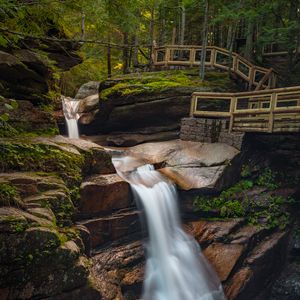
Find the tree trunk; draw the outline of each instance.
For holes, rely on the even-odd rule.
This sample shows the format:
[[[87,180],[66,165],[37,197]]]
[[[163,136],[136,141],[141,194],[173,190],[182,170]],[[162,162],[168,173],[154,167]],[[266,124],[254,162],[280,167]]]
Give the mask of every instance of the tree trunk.
[[[128,60],[129,56],[128,39],[128,33],[125,32],[123,35],[123,43],[125,46],[123,49],[123,74],[127,74],[129,70],[128,69]]]
[[[134,47],[132,61],[133,61],[133,65],[134,67],[138,67],[139,66],[138,53],[139,45],[138,45],[139,43],[138,36],[136,33],[134,36]]]
[[[171,45],[175,45],[176,39],[176,27],[174,26],[172,30],[172,38]]]
[[[81,17],[81,40],[84,40],[85,38],[85,15],[83,11],[82,10]]]
[[[245,58],[249,60],[250,61],[252,61],[253,57],[253,40],[254,26],[254,22],[251,20],[250,20],[247,27],[247,34],[245,50]]]
[[[290,30],[289,39],[289,48],[288,52],[289,56],[289,68],[292,69],[293,69],[295,61],[294,62],[294,57],[298,54],[293,52],[297,49],[297,40],[296,36],[300,34],[296,31],[298,30],[292,29],[294,30]],[[294,23],[295,22],[299,22],[298,17],[298,10],[299,0],[290,0],[290,5],[289,20]]]
[[[184,45],[185,32],[186,16],[185,8],[183,3],[182,2],[181,9],[181,24],[180,41],[180,45]]]
[[[108,40],[107,55],[107,72],[108,78],[111,78],[112,74],[111,61],[111,54],[110,39],[110,33],[108,36]]]
[[[208,0],[205,0],[205,10],[203,27],[202,34],[202,48],[201,55],[200,66],[199,75],[201,80],[204,80],[205,76],[205,70],[206,52],[207,43],[208,25],[208,13],[209,5]]]
[[[150,44],[149,51],[149,66],[151,66],[153,62],[152,59],[153,48],[154,34],[154,13],[155,15],[154,9],[155,11],[154,4],[153,7],[151,9],[151,15],[149,29],[149,46]]]

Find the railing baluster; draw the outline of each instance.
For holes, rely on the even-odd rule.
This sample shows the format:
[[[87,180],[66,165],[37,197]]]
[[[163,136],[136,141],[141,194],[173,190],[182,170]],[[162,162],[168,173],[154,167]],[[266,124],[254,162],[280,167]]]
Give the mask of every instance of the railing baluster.
[[[271,95],[270,107],[269,124],[268,129],[269,133],[272,133],[273,132],[274,122],[274,110],[276,103],[277,94],[274,91]]]
[[[236,107],[237,97],[232,97],[230,101],[231,101],[230,106],[230,120],[229,129],[229,133],[231,133],[233,129],[234,119],[234,113],[236,109]]]

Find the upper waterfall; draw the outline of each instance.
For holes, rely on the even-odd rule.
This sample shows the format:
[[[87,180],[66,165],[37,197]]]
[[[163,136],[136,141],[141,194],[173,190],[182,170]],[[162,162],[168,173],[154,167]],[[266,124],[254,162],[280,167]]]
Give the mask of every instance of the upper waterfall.
[[[79,116],[78,111],[80,102],[78,100],[74,100],[68,97],[62,97],[63,112],[64,114],[67,125],[69,138],[79,138],[79,134],[78,125],[77,120],[78,122]]]

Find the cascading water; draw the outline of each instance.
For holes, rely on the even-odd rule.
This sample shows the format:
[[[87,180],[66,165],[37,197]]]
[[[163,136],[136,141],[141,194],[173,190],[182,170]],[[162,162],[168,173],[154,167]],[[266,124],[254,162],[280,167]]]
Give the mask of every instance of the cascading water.
[[[63,111],[67,125],[69,138],[77,138],[78,140],[79,136],[78,124],[77,122],[79,118],[80,117],[78,113],[79,105],[80,102],[76,100],[72,100],[71,98],[67,97],[62,97],[62,101]]]
[[[166,180],[159,172],[155,171],[153,165],[145,165],[132,170],[128,171],[128,166],[136,164],[134,159],[129,157],[113,158],[113,162],[119,175],[131,184],[132,189],[135,195],[145,212],[149,238],[147,246],[147,252],[148,256],[146,265],[143,296],[142,300],[226,300],[219,280],[201,252],[199,246],[193,238],[184,232],[181,227],[179,213],[177,205],[177,195],[175,186]]]

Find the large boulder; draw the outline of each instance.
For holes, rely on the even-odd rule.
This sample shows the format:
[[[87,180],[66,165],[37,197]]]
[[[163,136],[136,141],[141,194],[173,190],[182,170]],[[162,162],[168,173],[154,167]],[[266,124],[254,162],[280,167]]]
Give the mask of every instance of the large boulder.
[[[122,166],[122,171],[133,168],[140,164],[149,163],[156,165],[160,172],[177,184],[182,190],[202,189],[221,190],[233,184],[237,178],[241,164],[239,157],[240,152],[236,149],[228,145],[219,143],[209,144],[177,140],[152,143],[147,143],[139,145],[123,150],[123,155],[127,155],[136,158],[133,164],[129,164]],[[235,160],[234,164],[230,163]]]
[[[201,82],[196,71],[197,70],[179,71],[174,71],[144,73],[142,77],[140,74],[133,74],[118,78],[108,80],[99,84],[98,82],[89,82],[82,86],[76,96],[76,99],[84,99],[81,108],[82,115],[79,121],[82,133],[89,134],[93,134],[113,132],[129,132],[136,133],[141,130],[150,127],[154,131],[147,134],[155,133],[155,127],[166,127],[178,129],[181,118],[187,116],[189,112],[190,101],[192,93],[198,91],[224,91],[236,88],[229,79],[227,74],[213,72],[208,74],[208,82]],[[96,94],[97,88],[99,91],[99,102],[96,106],[97,97],[87,98]]]

